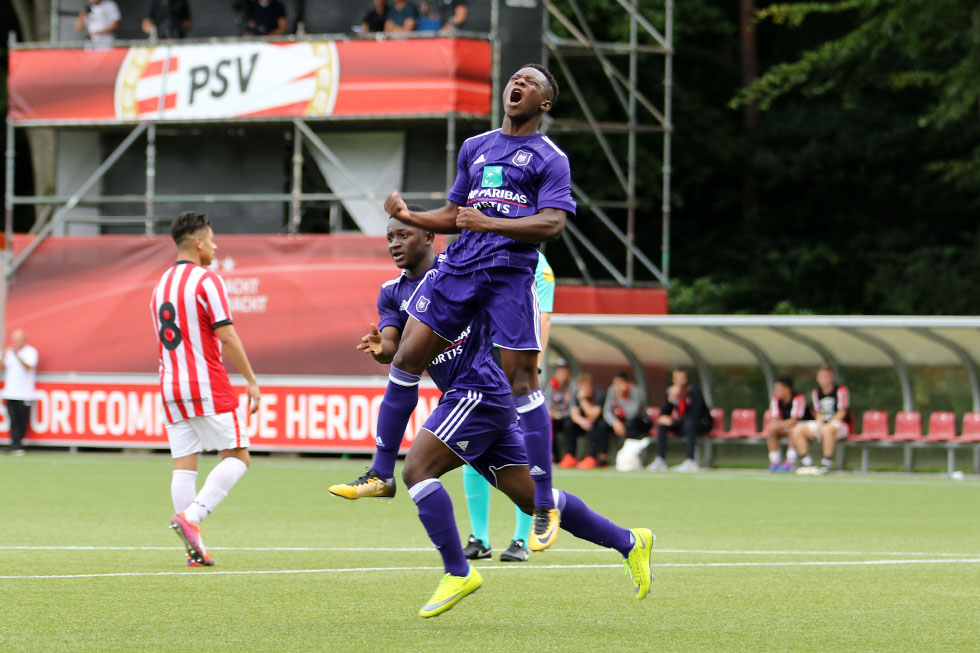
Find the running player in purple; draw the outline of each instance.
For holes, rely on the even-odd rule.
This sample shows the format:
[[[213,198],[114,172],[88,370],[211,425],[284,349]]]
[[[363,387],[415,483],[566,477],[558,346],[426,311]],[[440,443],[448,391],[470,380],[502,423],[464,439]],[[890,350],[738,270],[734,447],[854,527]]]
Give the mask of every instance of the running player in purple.
[[[506,493],[528,515],[533,507],[535,487],[528,469],[526,454],[506,378],[493,359],[486,320],[478,318],[426,368],[443,395],[436,409],[420,430],[406,461],[402,476],[418,508],[420,519],[443,558],[445,573],[432,597],[418,613],[431,618],[448,610],[483,584],[479,572],[468,564],[459,538],[450,497],[437,478],[467,462],[492,484]],[[432,243],[432,233],[390,217],[387,232],[390,253],[403,274],[383,285],[378,299],[379,325],[373,324],[358,346],[383,364],[390,361],[397,351],[401,333],[409,319],[406,307],[417,300],[420,280],[432,274],[436,260]],[[636,598],[641,600],[648,595],[653,579],[649,560],[654,538],[648,529],[625,530],[588,508],[578,497],[555,489],[552,496],[562,513],[561,528],[588,541],[619,551],[625,557],[625,566],[632,579]],[[358,491],[371,491],[371,482],[332,486],[331,493],[356,499]],[[392,497],[395,487],[393,479],[388,485]]]
[[[501,128],[466,140],[459,152],[457,177],[444,208],[426,212],[410,211],[396,192],[385,203],[386,212],[402,221],[438,233],[463,233],[451,247],[435,273],[426,277],[407,308],[410,315],[391,365],[388,385],[378,418],[378,453],[372,471],[382,483],[393,482],[394,461],[408,420],[418,401],[418,384],[425,367],[474,320],[483,320],[492,342],[500,347],[503,366],[523,429],[534,486],[534,519],[529,548],[535,551],[549,547],[556,539],[560,514],[551,491],[551,425],[537,372],[537,356],[540,349],[540,321],[534,287],[538,243],[558,240],[568,216],[577,209],[570,190],[570,171],[567,156],[537,129],[542,116],[550,110],[559,90],[553,76],[539,64],[525,65],[507,83],[503,96],[505,118]]]

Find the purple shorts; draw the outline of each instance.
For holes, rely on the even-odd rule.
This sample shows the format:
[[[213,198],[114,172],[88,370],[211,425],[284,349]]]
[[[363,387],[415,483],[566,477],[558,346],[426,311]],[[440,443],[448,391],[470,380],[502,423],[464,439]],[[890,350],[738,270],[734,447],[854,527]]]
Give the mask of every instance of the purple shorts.
[[[443,395],[434,411],[421,427],[431,432],[467,463],[496,487],[496,470],[509,466],[528,464],[523,435],[518,426],[516,413],[511,396],[490,395],[470,390],[450,390]]]
[[[437,270],[428,272],[408,302],[408,313],[431,328],[437,335],[452,343],[482,311],[485,315],[493,344],[505,349],[541,351],[540,313],[536,291],[536,281],[532,271],[518,268],[494,267],[459,275]]]

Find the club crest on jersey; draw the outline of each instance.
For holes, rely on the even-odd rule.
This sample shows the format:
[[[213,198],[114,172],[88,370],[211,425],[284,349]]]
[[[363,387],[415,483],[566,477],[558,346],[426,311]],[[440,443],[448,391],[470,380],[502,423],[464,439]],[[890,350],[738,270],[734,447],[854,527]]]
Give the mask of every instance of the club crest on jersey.
[[[420,297],[416,303],[415,308],[417,312],[422,313],[426,311],[430,304],[430,300],[424,296],[420,296]]]
[[[526,166],[530,161],[532,157],[533,153],[519,150],[512,159],[512,163],[517,166]]]
[[[481,186],[484,188],[499,188],[503,183],[502,166],[484,166]]]

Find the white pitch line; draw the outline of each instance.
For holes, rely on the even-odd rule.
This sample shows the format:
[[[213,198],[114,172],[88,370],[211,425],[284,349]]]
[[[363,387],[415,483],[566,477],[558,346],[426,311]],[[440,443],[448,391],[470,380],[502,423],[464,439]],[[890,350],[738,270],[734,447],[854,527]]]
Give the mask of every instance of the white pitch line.
[[[827,555],[838,556],[915,556],[959,558],[971,558],[980,556],[980,553],[923,552],[898,551],[894,552],[864,551],[778,550],[723,550],[675,549],[657,548],[654,552],[660,554],[731,555],[790,555],[813,556]],[[419,552],[430,553],[434,551],[434,547],[209,547],[209,551],[274,552],[385,552],[408,553]],[[183,550],[179,545],[169,546],[116,546],[72,545],[0,545],[0,550],[21,551],[167,551]],[[554,553],[612,553],[611,549],[597,548],[553,548],[547,550]]]
[[[354,573],[422,571],[443,571],[442,567],[425,566],[421,567],[379,567],[267,570],[252,570],[145,572],[126,572],[79,574],[37,575],[0,575],[0,580],[29,579],[58,579],[177,576],[256,575],[331,574]],[[890,565],[953,564],[980,564],[980,557],[971,559],[890,560],[852,561],[747,562],[677,563],[655,564],[654,570],[666,568],[721,567],[788,567],[811,566],[867,566]],[[605,564],[603,565],[533,565],[520,567],[512,565],[480,565],[481,570],[558,570],[581,569],[618,569],[622,566],[618,564]]]

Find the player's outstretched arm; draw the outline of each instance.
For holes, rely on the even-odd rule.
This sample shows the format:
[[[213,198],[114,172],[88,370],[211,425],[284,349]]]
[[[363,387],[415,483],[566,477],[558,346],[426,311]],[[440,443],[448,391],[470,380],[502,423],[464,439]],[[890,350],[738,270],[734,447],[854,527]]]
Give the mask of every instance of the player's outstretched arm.
[[[460,229],[456,225],[457,205],[451,202],[438,209],[422,212],[414,212],[409,210],[406,204],[396,191],[393,191],[385,202],[384,208],[388,214],[407,224],[425,229],[432,232],[442,234],[459,233]]]
[[[373,322],[369,332],[363,336],[356,348],[371,354],[376,361],[383,364],[390,364],[399,346],[401,332],[398,328],[388,325],[380,333]]]
[[[236,368],[245,378],[247,382],[248,408],[249,413],[254,413],[258,410],[260,398],[260,392],[256,377],[249,362],[243,346],[232,324],[227,324],[217,328],[215,332],[222,344],[228,358]]]
[[[533,243],[558,241],[564,230],[567,218],[564,210],[552,208],[545,208],[535,215],[518,218],[496,218],[488,216],[475,209],[467,207],[460,207],[456,217],[455,224],[458,229],[466,229],[477,232],[491,232],[524,242]]]

